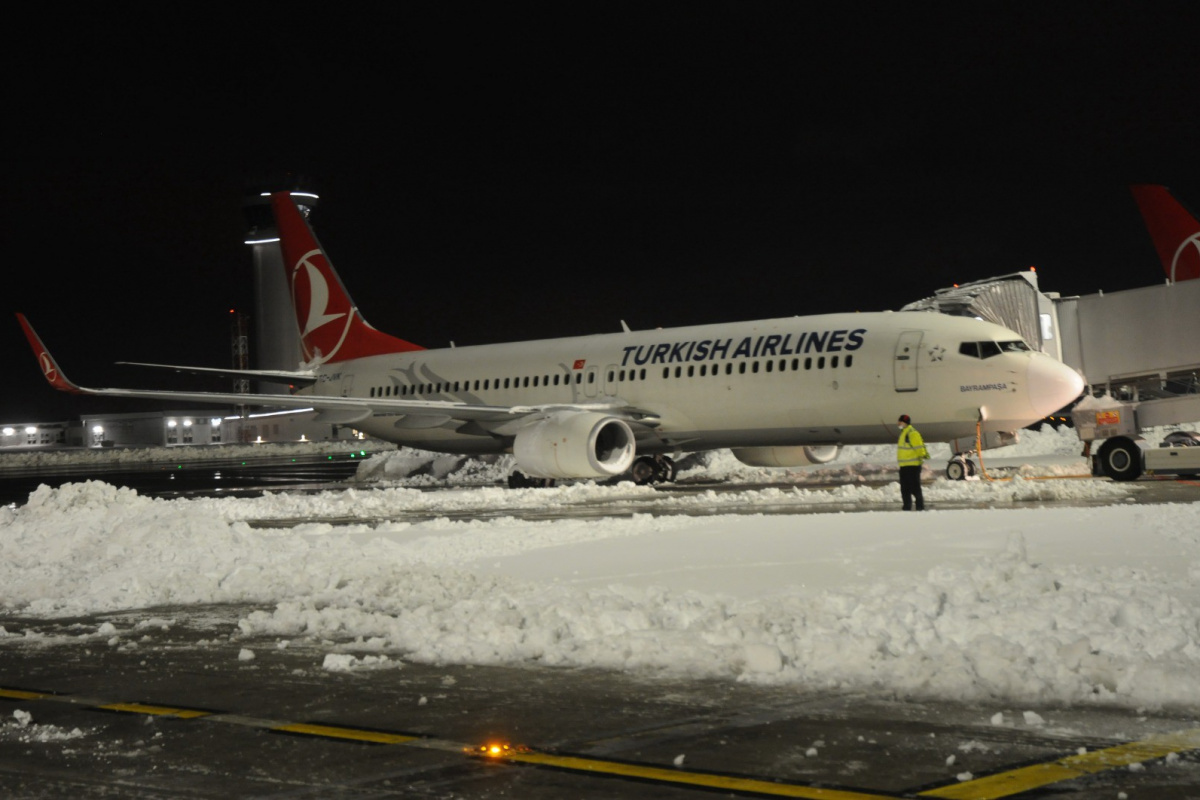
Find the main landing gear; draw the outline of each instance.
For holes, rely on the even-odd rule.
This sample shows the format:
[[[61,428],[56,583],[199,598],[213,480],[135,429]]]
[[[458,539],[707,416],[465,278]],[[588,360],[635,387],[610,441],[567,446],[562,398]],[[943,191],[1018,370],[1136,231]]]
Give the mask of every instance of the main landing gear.
[[[554,479],[548,478],[537,478],[525,475],[524,473],[514,470],[508,477],[508,486],[512,489],[535,488],[542,488],[553,487],[555,483]]]
[[[635,459],[630,469],[630,473],[635,483],[639,485],[645,485],[666,482],[672,482],[676,479],[677,468],[673,459],[664,455],[644,455]]]
[[[945,472],[947,479],[956,481],[965,480],[976,475],[977,468],[974,461],[970,459],[969,454],[957,454],[952,457],[947,466]]]

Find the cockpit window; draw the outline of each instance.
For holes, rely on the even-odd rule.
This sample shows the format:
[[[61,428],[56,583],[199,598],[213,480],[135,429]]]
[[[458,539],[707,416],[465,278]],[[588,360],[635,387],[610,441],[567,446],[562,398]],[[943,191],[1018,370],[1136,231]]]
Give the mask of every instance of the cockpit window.
[[[1003,342],[987,341],[961,343],[959,350],[960,354],[976,358],[985,359],[1006,352],[1027,352],[1032,351],[1023,340],[1012,340]]]

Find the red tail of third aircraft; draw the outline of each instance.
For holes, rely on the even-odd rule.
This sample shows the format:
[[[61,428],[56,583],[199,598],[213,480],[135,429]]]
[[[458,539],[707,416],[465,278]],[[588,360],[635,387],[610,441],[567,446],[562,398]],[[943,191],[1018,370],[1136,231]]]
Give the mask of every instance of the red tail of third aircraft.
[[[1157,185],[1133,185],[1131,189],[1144,219],[1167,276],[1173,281],[1195,279],[1200,277],[1200,221],[1174,198],[1166,187]]]

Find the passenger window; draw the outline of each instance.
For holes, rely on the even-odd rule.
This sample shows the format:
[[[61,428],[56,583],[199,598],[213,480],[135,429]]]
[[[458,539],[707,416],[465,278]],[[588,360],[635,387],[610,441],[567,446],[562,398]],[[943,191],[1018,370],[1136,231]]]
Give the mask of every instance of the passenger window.
[[[582,383],[583,375],[582,373],[576,373],[575,378],[575,383],[578,385]]]
[[[670,372],[669,368],[665,367],[664,366],[663,373],[663,378],[667,380],[670,376]]]
[[[847,355],[846,357],[844,366],[848,368],[852,366],[853,360],[853,355]]]
[[[765,361],[765,368],[766,372],[772,372],[773,370],[774,362],[770,361]]]
[[[694,377],[694,366],[689,364],[687,372],[688,377]]]
[[[726,364],[725,374],[727,375],[731,375],[733,366],[731,362]]]
[[[818,358],[817,367],[819,369],[824,369],[825,365],[825,358],[826,357],[822,356]]]
[[[805,357],[805,370],[811,370],[812,366],[812,357]]]
[[[839,357],[835,355],[835,356],[831,357],[831,368],[837,368],[839,361]]]
[[[754,361],[751,366],[751,372],[757,374],[759,370],[759,362]]]
[[[646,371],[644,368],[640,370],[640,379],[645,381],[646,377]]]
[[[739,374],[745,374],[746,370],[746,362],[740,362],[738,368]]]
[[[594,372],[589,372],[588,377],[588,383],[591,384],[595,382],[595,378],[596,376]]]
[[[700,368],[700,376],[703,377],[707,375],[707,365],[702,364]]]
[[[675,377],[677,378],[681,377],[682,373],[682,368],[680,367],[676,367],[675,370]]]

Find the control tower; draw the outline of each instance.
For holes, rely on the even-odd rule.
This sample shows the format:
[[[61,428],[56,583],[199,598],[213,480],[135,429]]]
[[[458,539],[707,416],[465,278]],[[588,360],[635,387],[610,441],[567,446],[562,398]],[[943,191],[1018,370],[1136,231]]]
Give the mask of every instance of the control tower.
[[[291,301],[279,239],[270,205],[270,190],[248,194],[242,203],[247,226],[245,244],[251,248],[254,280],[254,315],[255,369],[297,370],[303,360],[301,345]],[[301,212],[307,218],[319,200],[313,192],[291,190]],[[259,392],[287,392],[286,384],[260,383]]]

